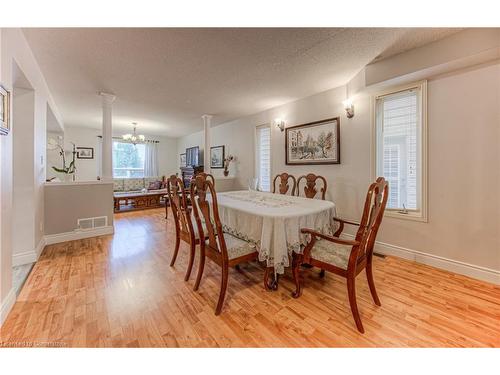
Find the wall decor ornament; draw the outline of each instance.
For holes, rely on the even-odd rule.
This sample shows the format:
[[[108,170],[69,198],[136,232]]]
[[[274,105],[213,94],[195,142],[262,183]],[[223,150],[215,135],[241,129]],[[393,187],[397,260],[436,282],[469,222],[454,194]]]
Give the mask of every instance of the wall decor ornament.
[[[80,159],[94,159],[94,149],[90,147],[77,147],[77,158]]]
[[[4,87],[0,85],[0,135],[7,135],[10,130],[10,93]]]
[[[186,167],[186,153],[182,153],[184,154],[180,154],[180,167]]]
[[[337,117],[286,128],[285,141],[286,165],[304,165],[327,164],[340,164],[340,118]]]
[[[216,169],[220,169],[224,168],[225,151],[225,147],[226,146],[222,145],[221,146],[217,146],[211,147],[210,152],[210,167]]]

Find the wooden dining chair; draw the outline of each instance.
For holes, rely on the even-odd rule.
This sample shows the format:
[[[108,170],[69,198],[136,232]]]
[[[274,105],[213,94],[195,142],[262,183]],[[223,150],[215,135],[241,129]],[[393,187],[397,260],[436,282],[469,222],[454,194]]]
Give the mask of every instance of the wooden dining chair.
[[[293,273],[296,289],[291,295],[297,299],[301,294],[301,287],[299,278],[300,264],[308,264],[329,271],[346,278],[349,302],[354,319],[358,330],[362,333],[364,332],[356,301],[355,278],[365,268],[370,291],[375,304],[380,306],[381,304],[376,291],[373,276],[372,267],[373,249],[377,233],[382,220],[388,197],[388,183],[383,177],[379,177],[368,189],[361,222],[357,223],[336,218],[340,225],[338,230],[331,237],[310,229],[301,229],[302,233],[310,234],[310,240],[304,249],[303,254],[295,254],[292,263]],[[341,239],[339,237],[343,230],[345,224],[359,226],[354,240]]]
[[[191,273],[195,256],[195,248],[200,242],[200,233],[197,226],[193,224],[191,216],[191,207],[188,206],[187,201],[187,195],[185,191],[183,181],[174,174],[167,179],[167,191],[175,225],[176,235],[175,249],[171,261],[170,266],[173,267],[177,257],[180,245],[180,239],[190,245],[189,261],[184,280],[188,281]]]
[[[215,190],[216,185],[215,184],[215,179],[213,175],[205,172],[200,172],[193,176],[193,180],[196,176],[197,175],[201,175],[203,176],[211,182]]]
[[[305,184],[303,190],[305,197],[310,198],[315,198],[316,194],[319,193],[321,194],[321,200],[325,200],[326,193],[327,187],[327,183],[326,179],[322,176],[313,174],[314,173],[308,173],[310,174],[300,176],[297,181],[297,187],[296,191],[298,196],[300,196],[300,184],[302,180],[305,180]],[[316,187],[317,183],[317,179],[322,181],[322,188],[318,191]]]
[[[285,172],[275,176],[273,180],[273,193],[276,193],[276,182],[279,177],[279,184],[278,188],[279,190],[279,194],[281,194],[286,195],[290,188],[288,181],[290,179],[292,180],[293,186],[292,184],[291,195],[295,195],[296,183],[296,179],[294,176]]]
[[[215,310],[215,315],[219,315],[222,308],[227,288],[229,267],[233,267],[245,262],[255,260],[259,257],[255,245],[231,235],[223,232],[218,210],[217,197],[216,192],[211,181],[201,174],[197,174],[192,181],[191,186],[191,195],[193,202],[193,210],[199,233],[207,238],[206,241],[201,241],[199,268],[197,278],[194,287],[194,291],[198,290],[204,269],[205,260],[206,256],[219,266],[222,270],[221,284],[218,301]]]

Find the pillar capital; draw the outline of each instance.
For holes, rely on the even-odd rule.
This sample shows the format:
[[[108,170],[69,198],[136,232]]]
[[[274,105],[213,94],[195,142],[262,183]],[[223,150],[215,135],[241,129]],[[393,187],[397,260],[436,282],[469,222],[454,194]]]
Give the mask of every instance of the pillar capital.
[[[106,105],[110,105],[115,101],[116,97],[115,95],[109,93],[101,92],[99,94],[102,98],[102,102],[103,106]]]

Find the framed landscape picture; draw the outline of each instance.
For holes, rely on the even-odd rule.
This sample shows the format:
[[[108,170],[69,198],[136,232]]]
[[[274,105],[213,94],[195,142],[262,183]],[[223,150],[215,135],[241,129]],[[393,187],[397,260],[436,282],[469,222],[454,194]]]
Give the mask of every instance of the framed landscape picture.
[[[184,154],[180,154],[180,167],[186,167],[186,153],[182,153]]]
[[[285,140],[286,162],[287,165],[302,165],[325,164],[340,164],[340,118],[338,117],[286,128]]]
[[[77,158],[80,159],[93,159],[94,157],[94,149],[90,147],[77,147]]]
[[[0,87],[0,135],[7,135],[10,130],[10,121],[9,117],[10,113],[10,93],[1,86]]]
[[[215,169],[220,168],[224,168],[225,146],[224,145],[220,146],[211,147],[210,152],[210,167]]]

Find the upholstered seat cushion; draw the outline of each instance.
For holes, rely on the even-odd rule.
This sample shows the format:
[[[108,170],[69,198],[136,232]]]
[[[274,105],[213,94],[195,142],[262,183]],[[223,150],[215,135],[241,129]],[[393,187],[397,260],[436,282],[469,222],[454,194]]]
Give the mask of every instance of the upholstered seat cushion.
[[[351,252],[352,246],[339,244],[326,240],[317,240],[311,252],[311,257],[316,260],[326,263],[331,264],[342,269],[347,270],[348,263]]]
[[[233,259],[256,252],[256,246],[246,241],[240,239],[227,233],[224,233],[224,237],[227,249],[229,260]]]

